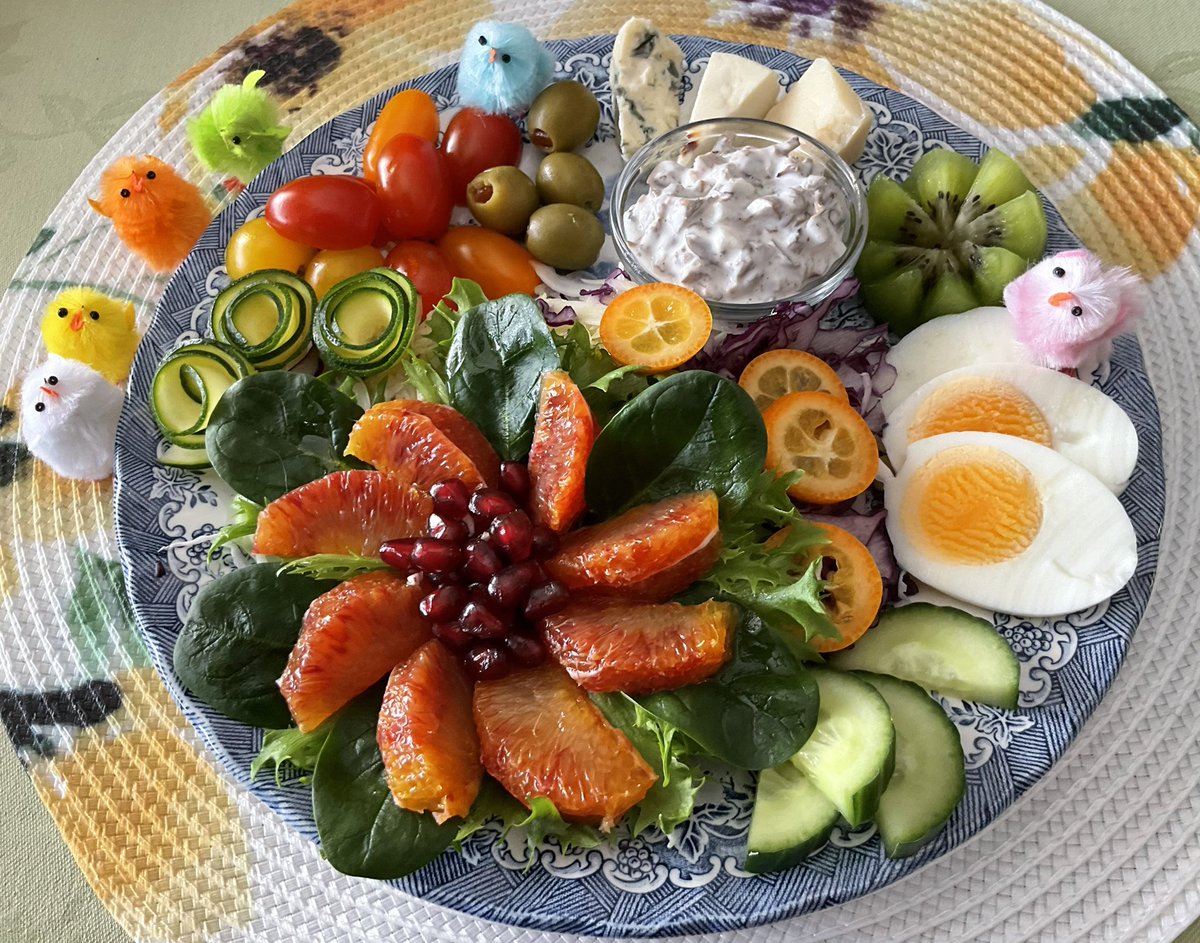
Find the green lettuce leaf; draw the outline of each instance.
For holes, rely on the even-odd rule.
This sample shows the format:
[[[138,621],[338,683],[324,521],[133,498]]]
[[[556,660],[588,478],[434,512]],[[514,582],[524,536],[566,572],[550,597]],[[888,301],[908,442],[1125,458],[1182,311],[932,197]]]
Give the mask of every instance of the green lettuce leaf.
[[[484,779],[480,792],[468,815],[462,820],[453,844],[457,849],[464,841],[491,821],[496,820],[502,825],[502,839],[515,829],[523,831],[530,867],[535,860],[537,847],[548,838],[555,838],[564,851],[596,847],[603,840],[598,830],[588,826],[565,822],[550,799],[541,796],[531,798],[528,809],[494,780],[489,777]]]
[[[287,763],[298,769],[310,772],[314,770],[321,750],[328,738],[331,729],[329,725],[324,725],[307,734],[296,728],[267,730],[264,736],[262,748],[250,765],[251,780],[256,779],[260,771],[269,763],[274,764],[276,786],[282,784],[281,775],[283,764]],[[298,781],[305,783],[311,782],[311,777],[304,776]]]
[[[381,558],[350,554],[317,554],[288,561],[279,568],[278,575],[292,574],[320,580],[329,580],[344,581],[365,573],[387,569],[388,565]]]

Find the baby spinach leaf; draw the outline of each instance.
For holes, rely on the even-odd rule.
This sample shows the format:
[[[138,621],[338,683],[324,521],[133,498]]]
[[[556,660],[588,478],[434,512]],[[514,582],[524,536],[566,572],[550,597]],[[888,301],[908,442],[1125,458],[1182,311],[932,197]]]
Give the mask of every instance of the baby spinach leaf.
[[[313,802],[314,816],[324,856],[340,873],[378,879],[394,879],[416,871],[441,854],[455,837],[456,827],[452,824],[438,825],[431,814],[406,811],[395,803],[390,793],[376,736],[383,686],[379,684],[344,707],[333,719],[329,737],[321,751],[313,777]]]
[[[174,668],[181,681],[194,695],[229,718],[257,726],[280,728],[290,725],[291,716],[276,683],[282,673],[299,634],[303,615],[312,601],[335,584],[292,575],[278,575],[278,564],[262,563],[235,570],[206,585],[197,596],[174,647]]]
[[[737,508],[751,492],[753,482],[761,474],[766,458],[766,431],[754,401],[735,384],[707,371],[688,371],[663,379],[629,401],[603,429],[593,446],[586,473],[587,505],[605,517],[634,505],[651,502],[674,494],[711,489],[719,495],[723,515]]]
[[[250,777],[252,781],[256,779],[260,771],[269,763],[274,765],[276,786],[282,784],[281,773],[285,762],[297,769],[310,772],[314,770],[321,750],[329,736],[330,724],[323,725],[307,734],[295,728],[265,730],[262,747],[250,766]],[[311,783],[311,777],[301,777],[300,783]]]
[[[277,370],[247,376],[228,389],[215,408],[206,433],[206,449],[213,466],[224,481],[249,500],[264,504],[295,488],[337,470],[363,466],[343,457],[352,427],[363,411],[353,400],[316,378]]]
[[[453,406],[475,423],[505,460],[523,459],[530,449],[542,375],[560,366],[554,342],[537,306],[529,296],[514,294],[470,308],[459,320],[447,358],[447,382]]]
[[[745,613],[734,635],[732,658],[710,681],[636,698],[644,709],[658,719],[677,728],[698,746],[701,751],[743,769],[756,770],[778,765],[796,753],[811,734],[817,717],[818,695],[816,684],[783,641],[754,613]]]

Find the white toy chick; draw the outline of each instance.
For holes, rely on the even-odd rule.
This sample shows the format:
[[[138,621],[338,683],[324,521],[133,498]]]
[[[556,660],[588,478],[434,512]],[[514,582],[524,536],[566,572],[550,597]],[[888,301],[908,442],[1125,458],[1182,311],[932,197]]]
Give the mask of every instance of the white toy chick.
[[[56,355],[52,355],[24,378],[21,393],[21,430],[30,452],[62,477],[81,480],[100,480],[113,474],[117,422],[124,398],[122,390],[107,380],[98,372],[85,364]]]

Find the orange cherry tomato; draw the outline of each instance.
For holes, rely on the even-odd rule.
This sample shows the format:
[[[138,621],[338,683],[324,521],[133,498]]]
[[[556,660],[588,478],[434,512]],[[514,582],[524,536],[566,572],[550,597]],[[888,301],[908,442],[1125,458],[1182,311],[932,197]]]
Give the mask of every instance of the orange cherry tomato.
[[[417,240],[407,240],[397,244],[388,255],[385,264],[389,267],[406,275],[417,290],[421,299],[421,312],[424,317],[451,290],[453,276],[440,250],[432,244]]]
[[[502,234],[476,226],[451,227],[437,243],[453,275],[475,281],[489,298],[493,299],[514,293],[532,294],[541,280],[533,267],[534,258],[523,246]]]
[[[315,254],[304,268],[303,276],[313,289],[318,299],[323,298],[330,288],[342,280],[383,265],[384,257],[380,250],[371,245],[357,248],[344,250],[323,250]]]
[[[271,269],[280,269],[295,273],[300,271],[312,257],[316,250],[288,239],[274,230],[265,219],[260,217],[246,222],[233,233],[225,249],[225,262],[227,273],[232,280],[253,272]]]
[[[396,135],[401,133],[415,135],[436,144],[440,126],[438,111],[431,97],[423,91],[412,89],[399,92],[388,101],[377,118],[364,150],[363,161],[363,177],[375,184],[379,184],[378,165],[379,157],[386,144]]]

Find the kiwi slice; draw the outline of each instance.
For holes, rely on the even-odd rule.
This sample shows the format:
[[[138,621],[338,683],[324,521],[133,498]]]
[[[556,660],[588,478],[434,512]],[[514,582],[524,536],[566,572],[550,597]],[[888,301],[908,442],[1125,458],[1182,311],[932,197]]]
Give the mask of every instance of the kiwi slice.
[[[1001,151],[988,151],[979,164],[953,151],[941,148],[923,154],[903,184],[885,177],[875,178],[868,192],[868,240],[856,268],[865,307],[876,318],[902,334],[933,317],[1000,303],[1005,285],[1043,255],[1047,236],[1046,221],[1040,198],[1016,163]]]

